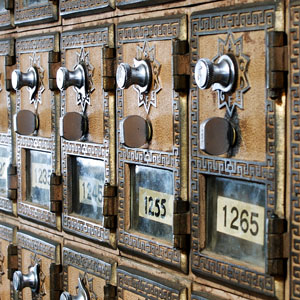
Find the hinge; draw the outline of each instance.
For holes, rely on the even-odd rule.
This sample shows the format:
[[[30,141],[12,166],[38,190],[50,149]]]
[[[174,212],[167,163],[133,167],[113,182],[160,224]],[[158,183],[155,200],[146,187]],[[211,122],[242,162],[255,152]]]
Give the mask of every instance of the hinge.
[[[267,219],[267,260],[266,273],[272,276],[279,276],[283,277],[286,275],[287,261],[287,253],[286,249],[288,248],[287,231],[287,223],[286,219],[279,218],[277,215],[273,214],[270,218]]]
[[[285,32],[271,31],[267,33],[267,69],[267,82],[268,96],[273,100],[278,99],[286,89],[287,85],[287,77],[288,65],[287,61],[288,57],[287,48],[287,37]]]
[[[102,72],[103,88],[106,92],[115,90],[115,70],[116,72],[115,61],[116,53],[115,48],[104,47],[103,49],[102,47],[102,67],[103,65]]]
[[[5,6],[5,9],[8,10],[13,10],[14,8],[14,0],[5,0],[5,4],[4,2]]]
[[[18,270],[18,249],[16,245],[10,244],[9,243],[7,250],[7,276],[10,281],[12,281],[14,272]]]
[[[110,184],[106,183],[104,186],[103,206],[104,226],[105,228],[112,229],[116,228],[117,212],[117,187],[115,186],[111,186]]]
[[[189,87],[190,65],[190,56],[188,52],[189,50],[188,42],[185,40],[182,41],[176,39],[172,41],[172,65],[173,83],[174,89],[176,92],[180,92],[187,91]]]
[[[58,88],[56,82],[56,75],[57,71],[61,65],[60,62],[61,61],[60,52],[50,51],[48,54],[48,80],[49,88],[51,91],[55,91],[59,89]]]
[[[16,60],[15,56],[7,55],[5,57],[5,87],[6,91],[11,91],[13,90],[12,85],[11,78],[11,74],[13,70],[13,66],[16,64]]]
[[[180,198],[178,197],[174,200],[173,217],[173,244],[174,248],[178,249],[187,250],[189,243],[189,203],[188,201],[184,201]]]
[[[117,298],[117,290],[116,286],[114,286],[110,284],[106,284],[104,287],[104,300],[116,300]]]
[[[54,173],[52,173],[50,179],[50,211],[53,213],[60,213],[62,210],[62,177],[57,175]]]
[[[59,299],[61,292],[62,294],[63,288],[63,280],[62,265],[53,263],[51,263],[50,266],[50,300],[54,300]]]
[[[13,201],[17,199],[17,192],[18,182],[17,171],[17,167],[11,164],[10,163],[7,169],[7,183],[8,187],[7,194],[7,198]]]

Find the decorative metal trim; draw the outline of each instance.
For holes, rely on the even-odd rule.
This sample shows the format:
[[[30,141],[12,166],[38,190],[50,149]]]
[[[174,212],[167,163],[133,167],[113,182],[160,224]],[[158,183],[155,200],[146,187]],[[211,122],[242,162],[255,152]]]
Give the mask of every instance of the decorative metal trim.
[[[105,182],[110,183],[112,175],[110,168],[110,156],[111,158],[110,147],[111,142],[110,140],[111,130],[109,125],[110,115],[110,110],[115,108],[110,107],[109,100],[109,93],[103,91],[103,116],[104,120],[103,137],[103,143],[99,144],[83,142],[68,141],[62,138],[61,144],[62,146],[62,165],[63,187],[63,218],[62,222],[64,230],[105,243],[110,243],[110,231],[102,226],[94,222],[75,217],[69,215],[69,205],[68,170],[68,156],[79,156],[102,159],[105,163]],[[66,32],[61,33],[61,56],[62,66],[65,66],[66,62],[66,51],[69,49],[79,49],[84,54],[85,49],[89,47],[96,47],[112,46],[111,37],[113,33],[113,25],[102,27],[92,28],[85,30]],[[61,92],[61,116],[64,116],[67,111],[66,108],[66,92]]]
[[[166,3],[174,2],[177,0],[154,0],[156,1],[150,0],[116,0],[117,3],[116,4],[119,9],[123,9],[134,8],[143,7],[147,6],[158,5]]]
[[[21,175],[22,157],[21,153],[23,149],[32,149],[50,152],[52,156],[52,169],[53,173],[56,173],[57,167],[56,165],[57,161],[57,156],[56,152],[60,145],[60,139],[56,138],[59,134],[56,129],[57,115],[57,105],[54,92],[51,91],[51,138],[44,138],[36,136],[24,136],[16,134],[16,157],[18,173],[18,214],[36,221],[48,226],[56,228],[57,226],[57,217],[55,213],[51,213],[49,210],[34,206],[28,203],[22,201],[26,198],[22,194],[22,177]],[[27,53],[39,53],[52,51],[56,50],[58,43],[58,35],[56,34],[48,35],[34,36],[16,39],[16,48],[17,68],[20,68],[20,55]],[[16,112],[19,112],[21,108],[21,95],[20,91],[15,92],[17,96],[16,103]]]
[[[147,274],[131,269],[123,267],[125,268],[117,268],[117,277],[118,295],[119,299],[128,299],[124,297],[124,290],[130,291],[132,293],[140,296],[147,299],[152,297],[157,298],[159,294],[161,296],[158,298],[170,299],[174,300],[176,299],[180,300],[187,299],[187,292],[185,287],[178,285],[173,287],[169,286],[170,283],[164,285],[164,280],[156,278],[149,279],[151,275]]]
[[[60,15],[65,18],[69,18],[79,16],[95,14],[112,10],[115,8],[115,1],[113,0],[92,1],[86,2],[82,2],[79,7],[77,0],[61,0],[60,3]]]
[[[300,43],[299,39],[300,25],[299,19],[300,11],[300,5],[299,1],[293,1],[289,7],[289,55],[289,89],[289,106],[287,110],[290,114],[287,123],[290,127],[290,135],[287,141],[290,150],[288,179],[290,183],[288,187],[291,196],[289,201],[290,211],[289,223],[290,223],[289,237],[290,241],[289,270],[289,295],[292,300],[300,299],[300,285],[299,270],[300,266],[299,255],[299,208],[300,204],[299,191],[300,174],[299,159],[299,147],[300,143],[299,138],[299,84],[298,80],[299,74],[299,66],[300,62],[299,57],[299,47]]]
[[[200,187],[199,178],[200,174],[208,174],[264,183],[266,186],[266,208],[267,214],[273,211],[275,207],[275,179],[275,155],[273,147],[275,142],[275,128],[274,124],[275,116],[275,106],[272,100],[265,99],[266,123],[266,162],[256,162],[250,161],[216,157],[205,155],[200,151],[198,143],[199,135],[199,104],[197,85],[193,79],[190,92],[191,96],[190,109],[190,151],[191,155],[190,160],[190,191],[192,218],[191,236],[192,238],[192,271],[199,275],[208,276],[224,281],[234,285],[268,295],[275,296],[275,287],[274,278],[267,275],[252,270],[248,268],[220,261],[203,254],[199,243],[200,221],[200,209],[199,205],[200,193]],[[193,13],[191,19],[191,57],[192,75],[194,79],[194,68],[196,64],[198,56],[198,38],[204,35],[231,34],[239,36],[240,32],[259,30],[267,31],[274,28],[275,18],[275,4],[264,6],[241,6],[239,9],[233,8],[204,11],[200,13]]]
[[[57,6],[54,2],[49,0],[47,4],[38,4],[34,5],[26,6],[23,5],[22,0],[16,0],[15,2],[14,0],[15,6],[15,24],[20,26],[24,26],[33,24],[44,23],[54,21],[58,20],[57,19]]]
[[[14,27],[13,16],[13,12],[12,10],[8,10],[4,9],[0,11],[0,29],[2,30],[9,29]]]
[[[56,262],[59,249],[58,250],[59,244],[51,242],[45,239],[41,239],[33,236],[31,234],[20,231],[18,232],[17,233],[17,244],[19,248],[27,249],[28,250],[36,254],[41,255],[52,260],[54,262]]]
[[[140,164],[158,167],[162,167],[173,172],[174,176],[174,197],[180,197],[181,189],[181,183],[180,179],[181,173],[181,132],[180,103],[179,94],[173,90],[173,126],[178,129],[174,131],[174,143],[172,151],[168,152],[156,151],[145,149],[138,149],[128,148],[120,143],[120,130],[118,125],[117,132],[118,166],[119,198],[118,247],[128,251],[133,251],[147,257],[175,267],[185,272],[182,266],[182,252],[173,248],[172,246],[156,242],[151,239],[146,238],[127,232],[125,225],[125,164]],[[163,19],[149,19],[138,22],[134,22],[118,24],[117,29],[117,64],[123,63],[123,45],[130,43],[147,43],[151,41],[159,41],[185,38],[185,28],[186,20],[185,16],[175,16]],[[121,122],[124,117],[124,94],[122,90],[117,89],[117,125]]]
[[[13,235],[14,231],[13,227],[7,226],[9,225],[0,224],[0,238],[9,242],[13,242]]]

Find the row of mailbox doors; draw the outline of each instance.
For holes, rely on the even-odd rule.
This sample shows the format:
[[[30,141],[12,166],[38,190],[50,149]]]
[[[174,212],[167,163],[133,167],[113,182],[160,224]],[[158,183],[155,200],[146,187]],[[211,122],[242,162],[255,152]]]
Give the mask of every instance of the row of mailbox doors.
[[[4,104],[1,143],[1,210],[21,216],[59,230],[64,230],[105,245],[122,249],[188,273],[188,254],[191,253],[192,270],[200,276],[209,275],[219,280],[274,297],[276,290],[274,276],[285,276],[285,262],[283,245],[286,223],[274,199],[279,182],[275,175],[279,164],[273,145],[276,125],[281,122],[275,116],[276,102],[284,91],[285,68],[278,57],[286,44],[285,33],[274,31],[276,4],[265,6],[245,6],[242,12],[232,9],[194,13],[188,25],[186,15],[116,24],[115,42],[113,25],[74,31],[44,35],[19,37],[0,41],[2,99]],[[187,41],[187,26],[191,29],[191,40]],[[12,106],[15,100],[16,112],[10,117]],[[255,50],[265,44],[265,52]]]

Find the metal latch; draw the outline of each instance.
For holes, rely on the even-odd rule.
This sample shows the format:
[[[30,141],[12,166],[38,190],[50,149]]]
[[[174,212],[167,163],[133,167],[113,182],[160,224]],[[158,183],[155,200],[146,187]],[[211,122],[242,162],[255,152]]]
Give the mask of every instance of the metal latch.
[[[267,33],[267,83],[268,95],[273,101],[279,98],[285,90],[287,85],[287,70],[288,72],[287,63],[288,56],[287,53],[287,37],[285,32],[271,31]]]
[[[104,287],[104,300],[113,300],[117,299],[117,287],[110,284],[106,284]]]
[[[58,88],[56,82],[56,74],[60,66],[61,57],[60,56],[60,52],[50,51],[48,54],[48,77],[49,89],[52,91],[58,90]]]
[[[10,163],[7,169],[7,179],[8,187],[7,194],[7,198],[11,200],[16,200],[17,198],[18,176],[17,178],[17,167],[11,164]]]
[[[102,66],[103,64],[102,73],[103,87],[104,91],[114,91],[115,89],[115,68],[116,70],[115,62],[116,52],[114,48],[113,48],[106,47],[102,48]]]
[[[11,91],[13,90],[11,78],[12,71],[12,67],[15,65],[16,61],[16,60],[15,56],[6,55],[5,58],[5,87],[6,91]]]
[[[51,263],[50,266],[50,295],[51,299],[59,299],[61,292],[62,294],[63,288],[63,280],[62,265],[60,264]]]
[[[270,218],[267,219],[267,260],[266,273],[272,276],[279,276],[283,277],[286,275],[287,261],[287,250],[288,246],[287,223],[286,219],[279,218],[277,215],[273,214]]]
[[[112,229],[116,228],[117,204],[117,187],[115,186],[111,186],[110,184],[106,183],[104,186],[103,206],[104,226],[105,228]]]
[[[53,213],[60,213],[62,210],[62,198],[63,200],[62,193],[62,177],[57,175],[54,173],[52,173],[50,179],[50,211]]]
[[[189,202],[187,201],[183,201],[180,197],[176,197],[174,201],[173,218],[173,244],[174,248],[179,249],[186,250],[189,244],[189,235],[190,231],[189,224]]]
[[[191,71],[190,70],[190,56],[188,52],[189,50],[188,42],[185,40],[182,41],[176,39],[172,41],[172,52],[173,82],[174,90],[177,92],[187,91],[189,87],[189,76]]]
[[[18,270],[18,249],[16,245],[10,244],[9,243],[7,250],[7,267],[8,265],[7,276],[10,281],[14,280],[13,279],[13,276],[14,272]]]

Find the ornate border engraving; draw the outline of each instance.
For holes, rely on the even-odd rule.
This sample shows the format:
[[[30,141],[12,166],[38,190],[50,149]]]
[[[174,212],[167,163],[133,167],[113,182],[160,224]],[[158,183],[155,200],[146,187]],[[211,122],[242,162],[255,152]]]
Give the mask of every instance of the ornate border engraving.
[[[181,138],[180,107],[180,103],[179,94],[173,91],[173,102],[174,128],[178,128],[174,132],[174,143],[172,152],[163,152],[144,149],[129,149],[120,143],[120,131],[117,127],[118,165],[119,191],[119,219],[118,246],[127,250],[136,252],[155,260],[174,266],[180,270],[182,263],[181,256],[181,252],[175,249],[171,246],[162,244],[146,238],[126,232],[125,225],[125,163],[149,165],[150,166],[163,167],[173,172],[174,176],[174,196],[179,198],[181,185],[180,176],[181,146],[180,142]],[[181,37],[183,25],[185,21],[182,16],[170,18],[146,20],[138,23],[129,23],[119,24],[117,28],[117,45],[118,49],[117,64],[123,63],[123,45],[127,43],[137,43],[148,42],[152,40],[170,40]],[[124,117],[123,106],[124,100],[123,91],[117,88],[117,123],[118,125]]]
[[[299,48],[300,42],[299,38],[300,26],[299,18],[300,12],[300,7],[299,2],[290,5],[289,10],[289,36],[290,46],[289,61],[290,69],[289,81],[290,85],[289,90],[290,115],[287,121],[290,125],[290,136],[287,142],[289,143],[290,153],[289,180],[290,184],[288,188],[290,191],[290,242],[291,247],[290,252],[289,266],[290,272],[289,283],[290,295],[290,299],[300,299],[300,281],[299,270],[300,266],[299,257],[300,253],[299,252],[299,208],[300,204],[299,191],[300,172],[299,165],[299,147],[300,143],[299,138],[299,85],[298,81],[299,73]]]
[[[198,145],[199,127],[198,115],[199,117],[198,94],[196,83],[193,80],[191,89],[190,118],[190,168],[191,172],[190,176],[192,221],[192,269],[195,273],[223,280],[235,285],[269,295],[275,295],[275,286],[274,279],[267,275],[240,266],[227,263],[212,258],[201,253],[201,248],[199,243],[200,221],[200,208],[199,204],[200,194],[200,187],[199,178],[200,174],[209,174],[264,183],[266,186],[266,207],[269,214],[275,208],[275,154],[273,150],[275,132],[274,121],[275,115],[274,108],[274,104],[271,100],[265,99],[266,107],[266,126],[267,130],[266,145],[266,161],[262,163],[258,162],[208,156],[201,153]],[[238,10],[230,10],[209,11],[198,13],[194,13],[191,18],[191,65],[194,67],[197,62],[198,52],[198,38],[203,35],[221,34],[230,32],[240,37],[240,32],[258,30],[262,30],[266,31],[274,28],[275,12],[275,5],[259,7],[257,6],[242,7]],[[192,74],[194,78],[194,68],[193,67]]]
[[[22,25],[26,25],[46,22],[53,21],[57,20],[57,8],[55,4],[54,5],[52,1],[50,1],[49,0],[47,4],[40,4],[28,6],[24,6],[21,0],[16,0],[15,3],[15,24]]]
[[[68,156],[81,156],[102,159],[105,163],[105,182],[110,183],[111,176],[110,163],[110,132],[111,130],[109,125],[110,113],[111,108],[109,104],[109,94],[103,91],[103,102],[104,138],[102,144],[97,144],[84,142],[68,141],[62,138],[62,165],[63,187],[63,197],[64,201],[63,206],[63,219],[62,223],[64,229],[72,232],[101,242],[108,243],[110,242],[109,237],[111,231],[98,224],[75,217],[69,215],[69,209],[70,205],[69,201],[68,180],[68,168]],[[85,51],[86,48],[98,46],[99,47],[110,46],[113,26],[107,26],[94,29],[89,29],[82,31],[63,32],[61,36],[61,45],[62,49],[61,53],[62,57],[62,65],[65,66],[66,58],[66,51],[69,49],[79,49]],[[64,91],[61,95],[61,117],[67,112],[66,107],[66,94]]]
[[[8,29],[13,27],[13,9],[12,11],[4,9],[0,11],[0,28],[3,29]]]
[[[13,241],[13,228],[11,227],[6,226],[2,224],[0,224],[0,238],[8,241],[11,242]]]
[[[22,164],[26,162],[22,162],[22,153],[23,149],[30,149],[51,152],[52,158],[52,171],[56,173],[56,165],[57,157],[56,150],[59,146],[60,141],[57,137],[58,133],[56,129],[57,109],[57,104],[55,98],[54,92],[51,92],[51,138],[43,138],[35,136],[23,136],[16,133],[16,143],[17,151],[16,155],[18,174],[18,213],[23,216],[37,221],[54,228],[57,226],[56,214],[44,209],[22,201],[25,197],[22,194]],[[17,67],[20,68],[20,56],[25,53],[37,53],[55,50],[58,36],[56,33],[52,35],[38,36],[16,39],[16,47]],[[17,93],[16,106],[16,112],[19,112],[21,108],[21,94],[19,90]]]
[[[124,299],[124,290],[126,290],[138,295],[139,295],[148,299],[150,297],[162,299],[171,299],[173,300],[178,299],[183,299],[182,294],[184,294],[185,288],[181,287],[173,288],[160,283],[162,280],[160,279],[156,281],[149,279],[145,276],[140,273],[135,275],[136,271],[126,268],[122,269],[118,267],[117,272],[118,293],[119,299]]]

